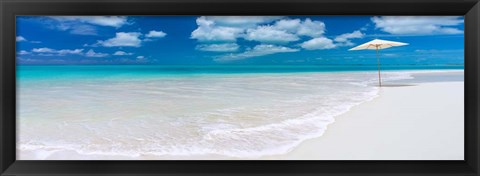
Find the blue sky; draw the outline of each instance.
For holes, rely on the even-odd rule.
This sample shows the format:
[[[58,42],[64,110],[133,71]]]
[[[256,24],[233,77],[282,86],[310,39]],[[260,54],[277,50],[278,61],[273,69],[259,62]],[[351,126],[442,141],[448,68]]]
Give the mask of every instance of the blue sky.
[[[48,17],[37,16],[35,17],[17,17],[17,63],[22,65],[33,64],[191,64],[199,65],[236,64],[260,64],[264,65],[281,64],[376,64],[375,51],[370,50],[358,51],[348,51],[350,48],[377,38],[409,43],[407,46],[389,48],[380,51],[382,64],[464,64],[464,28],[463,17],[449,16],[436,17],[420,16],[416,17],[400,16],[252,16],[245,17],[187,16],[60,16]]]

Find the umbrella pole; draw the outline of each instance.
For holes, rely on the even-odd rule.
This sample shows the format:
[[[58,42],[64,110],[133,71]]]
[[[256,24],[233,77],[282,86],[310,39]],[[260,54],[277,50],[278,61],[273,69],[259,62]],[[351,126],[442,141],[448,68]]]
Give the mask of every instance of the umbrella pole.
[[[380,63],[378,50],[378,46],[377,45],[376,50],[377,61],[378,71],[379,85],[380,88],[382,86],[381,83],[380,67]]]

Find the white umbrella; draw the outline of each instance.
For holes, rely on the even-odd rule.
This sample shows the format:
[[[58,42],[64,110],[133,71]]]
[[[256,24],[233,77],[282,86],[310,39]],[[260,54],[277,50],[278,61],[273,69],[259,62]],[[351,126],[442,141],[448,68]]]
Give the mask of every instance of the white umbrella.
[[[378,68],[379,86],[381,87],[380,65],[378,50],[384,49],[397,46],[400,46],[409,45],[406,43],[391,41],[376,39],[375,39],[371,41],[360,45],[353,48],[349,49],[349,51],[354,50],[376,50],[377,62]]]

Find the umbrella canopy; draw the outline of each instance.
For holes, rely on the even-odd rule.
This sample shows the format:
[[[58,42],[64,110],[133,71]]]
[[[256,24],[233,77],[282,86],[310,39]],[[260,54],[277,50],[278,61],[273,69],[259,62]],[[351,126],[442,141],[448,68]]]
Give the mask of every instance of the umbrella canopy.
[[[400,46],[409,45],[406,43],[391,41],[376,39],[375,39],[371,41],[360,45],[350,49],[348,50],[377,50],[384,49],[396,46]]]
[[[406,43],[391,41],[376,39],[375,39],[371,41],[360,45],[353,48],[349,49],[349,51],[354,50],[376,50],[377,60],[378,71],[379,85],[381,88],[381,82],[380,65],[380,61],[379,57],[378,50],[384,49],[392,47],[408,45],[407,43]]]

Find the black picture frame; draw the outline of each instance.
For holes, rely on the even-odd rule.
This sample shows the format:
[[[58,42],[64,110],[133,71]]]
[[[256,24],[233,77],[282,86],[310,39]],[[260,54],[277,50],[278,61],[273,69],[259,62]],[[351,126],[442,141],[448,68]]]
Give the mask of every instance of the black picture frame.
[[[448,175],[476,176],[480,174],[479,149],[479,90],[479,72],[480,66],[478,60],[480,56],[480,4],[478,0],[275,0],[131,0],[0,0],[0,11],[1,15],[0,26],[0,70],[0,114],[0,172],[2,176],[25,175],[167,175],[323,175],[327,176],[356,175],[360,176],[375,175],[389,176]],[[16,15],[461,15],[465,17],[465,153],[465,159],[461,161],[280,161],[38,161],[16,160],[15,109],[16,100],[15,91],[16,87],[15,70],[15,19]]]

